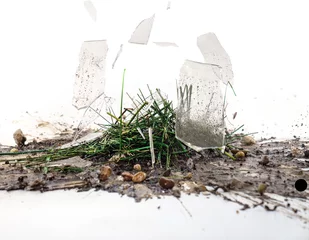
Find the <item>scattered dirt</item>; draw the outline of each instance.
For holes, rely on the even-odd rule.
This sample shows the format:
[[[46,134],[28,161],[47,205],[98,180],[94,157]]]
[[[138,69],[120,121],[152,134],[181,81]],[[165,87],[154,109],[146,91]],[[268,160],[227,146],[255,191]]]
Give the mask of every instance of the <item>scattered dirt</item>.
[[[151,159],[147,162],[108,162],[110,156],[87,159],[78,158],[51,162],[47,172],[43,171],[44,166],[33,169],[28,169],[18,163],[10,163],[0,162],[0,190],[14,190],[18,189],[48,191],[59,189],[78,188],[81,192],[92,188],[114,192],[134,198],[138,201],[145,198],[159,197],[165,195],[173,195],[179,198],[183,193],[194,194],[201,193],[205,195],[214,194],[224,196],[225,199],[243,204],[243,209],[250,208],[248,204],[225,194],[230,192],[237,196],[242,195],[243,198],[251,199],[254,203],[253,207],[261,204],[267,211],[274,211],[278,207],[295,210],[288,204],[280,202],[273,206],[263,204],[274,194],[284,198],[297,198],[308,203],[309,199],[308,189],[302,192],[296,190],[295,185],[296,180],[303,179],[309,182],[309,162],[308,155],[309,143],[296,140],[278,142],[273,139],[268,141],[260,142],[244,147],[241,156],[234,160],[222,155],[215,151],[210,150],[199,153],[193,153],[189,159],[180,159],[174,162],[173,166],[168,170],[159,167],[151,168]],[[33,142],[25,146],[23,150],[41,149],[60,146],[71,141],[71,138],[66,138],[50,140],[39,143]],[[72,167],[76,167],[80,171],[72,171]],[[237,151],[233,151],[232,155],[237,155]],[[135,184],[131,178],[135,179]]]

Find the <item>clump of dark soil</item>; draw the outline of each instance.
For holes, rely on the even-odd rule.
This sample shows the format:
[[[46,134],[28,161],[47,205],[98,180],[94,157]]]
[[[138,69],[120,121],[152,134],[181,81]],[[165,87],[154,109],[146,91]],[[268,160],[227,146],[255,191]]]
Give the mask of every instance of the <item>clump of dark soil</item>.
[[[162,168],[159,163],[152,169],[151,160],[139,162],[134,160],[128,161],[107,161],[111,156],[98,156],[90,158],[75,157],[70,159],[44,164],[29,168],[17,162],[0,162],[0,190],[14,190],[18,189],[47,191],[59,189],[77,188],[81,191],[86,191],[90,189],[104,190],[135,198],[137,200],[168,195],[179,197],[184,193],[193,194],[215,194],[219,191],[224,192],[237,192],[246,194],[257,199],[261,199],[262,203],[267,199],[267,194],[276,194],[283,197],[298,198],[309,200],[309,191],[297,191],[295,187],[296,180],[303,179],[309,183],[309,161],[307,153],[309,146],[308,142],[302,142],[297,140],[281,141],[269,140],[271,141],[258,142],[251,146],[239,146],[247,154],[243,159],[233,160],[213,150],[207,150],[199,153],[191,152],[190,157],[180,156],[172,162],[170,169]],[[64,139],[52,140],[39,143],[34,142],[25,146],[23,150],[44,149],[51,147],[56,147],[71,141],[70,137]],[[139,172],[146,173],[146,178],[140,182],[133,182],[130,177]],[[103,166],[108,166],[111,172],[106,179],[100,178]],[[267,188],[263,197],[258,191],[259,184],[266,184]],[[125,180],[126,174],[129,174],[129,178]],[[137,168],[136,164],[141,164]],[[264,206],[267,211],[268,206]]]

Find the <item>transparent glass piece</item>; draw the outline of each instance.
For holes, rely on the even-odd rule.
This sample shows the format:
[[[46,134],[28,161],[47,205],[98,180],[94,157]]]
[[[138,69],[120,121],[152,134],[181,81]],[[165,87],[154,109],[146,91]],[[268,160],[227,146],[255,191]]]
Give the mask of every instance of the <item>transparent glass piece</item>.
[[[163,47],[178,47],[178,45],[174,43],[168,42],[152,42],[158,46]]]
[[[108,50],[107,42],[104,40],[100,41],[87,41],[82,44],[79,60],[79,65],[76,73],[76,77],[74,89],[73,104],[77,109],[87,108],[96,98],[104,92],[105,83],[106,79],[106,58]]]
[[[78,131],[75,136],[73,141],[75,141],[79,136],[81,132],[92,124],[93,124],[96,119],[101,118],[100,120],[106,124],[106,120],[104,120],[109,118],[107,114],[107,113],[112,106],[114,99],[108,97],[103,93],[97,97],[86,109],[78,126]],[[104,109],[103,111],[101,110]]]
[[[116,56],[112,65],[112,69],[114,69],[115,65],[123,50],[123,44],[121,44]]]
[[[153,24],[155,17],[155,15],[152,16],[152,17],[145,19],[137,26],[132,35],[129,41],[129,43],[140,44],[147,44],[149,40],[150,35],[152,30]]]
[[[233,76],[232,65],[230,59],[228,55],[220,43],[218,39],[214,33],[208,33],[202,35],[197,38],[197,44],[204,58],[205,63],[210,64],[214,66],[213,69],[219,79],[223,81],[226,85],[229,81],[232,85],[233,81]]]
[[[224,113],[224,84],[218,80],[217,76],[213,70],[214,65],[190,61],[191,60],[186,60],[180,71],[179,77],[177,80],[177,96],[178,102],[176,114],[176,137],[183,142],[183,143],[197,151],[204,149],[222,147],[224,144],[225,125],[223,111]]]
[[[91,1],[84,1],[84,6],[87,11],[92,19],[95,21],[96,21],[97,17],[97,12],[95,7]]]

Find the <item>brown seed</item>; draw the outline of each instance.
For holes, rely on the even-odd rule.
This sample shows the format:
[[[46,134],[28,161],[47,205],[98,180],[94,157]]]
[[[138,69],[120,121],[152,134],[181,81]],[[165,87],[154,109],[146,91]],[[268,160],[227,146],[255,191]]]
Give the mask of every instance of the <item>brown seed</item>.
[[[121,174],[125,182],[126,181],[132,181],[133,175],[131,173],[127,172],[124,172]]]
[[[160,186],[165,189],[171,189],[175,186],[175,182],[171,179],[170,179],[163,177],[161,179],[160,177],[159,184]]]
[[[21,130],[22,129],[18,129],[18,131],[17,129],[13,135],[14,140],[18,147],[21,147],[25,145],[26,139],[26,138]]]
[[[141,171],[141,165],[139,164],[135,164],[133,168],[133,169],[137,171]]]
[[[102,181],[106,181],[110,176],[112,172],[112,169],[108,166],[103,166],[100,171],[100,174],[99,179]]]
[[[146,178],[147,174],[146,176],[146,173],[142,172],[137,172],[139,173],[134,174],[132,178],[132,181],[135,183],[139,183],[143,182]]]
[[[239,150],[235,149],[231,149],[231,153],[235,155]]]
[[[238,151],[235,155],[236,159],[244,159],[245,157],[245,153],[242,151]]]
[[[265,184],[263,183],[259,185],[258,190],[258,191],[260,194],[262,196],[266,190],[268,186]]]

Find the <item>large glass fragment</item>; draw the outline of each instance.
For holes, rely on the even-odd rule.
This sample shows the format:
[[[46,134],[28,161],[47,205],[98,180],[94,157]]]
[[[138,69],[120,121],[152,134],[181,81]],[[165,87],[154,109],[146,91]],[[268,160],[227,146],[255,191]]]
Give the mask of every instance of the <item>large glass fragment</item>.
[[[152,17],[145,19],[137,26],[131,37],[129,41],[129,43],[140,44],[146,44],[148,43],[152,28],[155,17],[155,15],[152,16]]]
[[[87,11],[92,19],[94,20],[92,21],[96,21],[97,17],[97,12],[95,7],[91,1],[84,1],[84,6]]]
[[[104,40],[101,41],[87,41],[82,44],[79,60],[79,65],[76,73],[76,77],[74,89],[73,104],[77,109],[87,108],[94,100],[104,92],[105,80],[106,57],[108,50],[107,42]]]
[[[222,147],[224,143],[224,130],[225,126],[223,113],[224,107],[224,92],[221,91],[222,87],[222,82],[218,80],[216,73],[212,69],[217,67],[210,64],[195,62],[188,60],[186,60],[180,71],[179,79],[177,81],[177,97],[178,99],[176,125],[176,134],[177,138],[190,147],[198,151],[204,149]]]
[[[218,77],[218,79],[223,81],[223,83],[227,84],[228,82],[232,83],[233,79],[233,75],[232,66],[230,59],[228,55],[220,43],[218,39],[214,33],[208,33],[202,35],[197,38],[197,45],[201,52],[204,58],[205,63],[212,64],[213,66],[214,64],[213,69],[215,73]]]
[[[78,139],[78,138],[83,130],[90,126],[94,123],[96,119],[101,118],[100,120],[103,120],[107,118],[107,113],[108,111],[111,107],[114,101],[111,97],[108,97],[103,93],[97,97],[85,110],[81,119],[78,125],[78,130],[75,135],[74,138],[73,142]],[[101,127],[103,126],[98,125]]]

